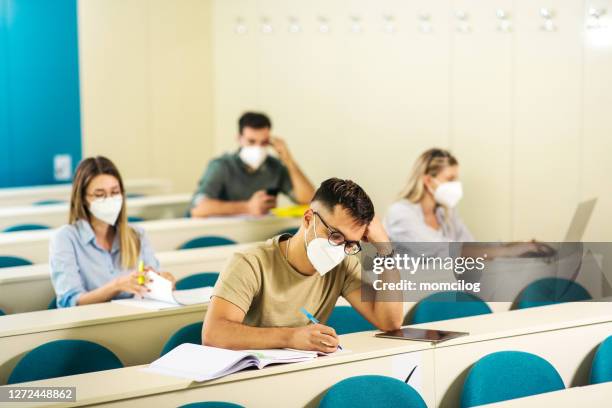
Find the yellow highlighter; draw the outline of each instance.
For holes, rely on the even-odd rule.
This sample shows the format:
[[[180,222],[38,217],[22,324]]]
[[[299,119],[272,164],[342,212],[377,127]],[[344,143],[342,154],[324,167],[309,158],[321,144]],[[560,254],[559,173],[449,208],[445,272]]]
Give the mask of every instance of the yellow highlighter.
[[[139,271],[138,279],[138,283],[139,285],[143,285],[145,284],[144,265],[144,261],[140,260],[138,266],[138,273]]]

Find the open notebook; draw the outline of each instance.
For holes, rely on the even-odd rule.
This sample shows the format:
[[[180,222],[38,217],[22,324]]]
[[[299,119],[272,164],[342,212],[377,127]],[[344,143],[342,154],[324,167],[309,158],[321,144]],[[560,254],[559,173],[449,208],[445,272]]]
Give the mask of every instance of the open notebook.
[[[213,291],[213,287],[208,287],[184,290],[173,290],[172,282],[158,274],[153,272],[148,272],[146,276],[152,281],[146,285],[150,290],[143,298],[115,299],[111,302],[126,305],[140,307],[148,309],[158,310],[180,306],[204,303],[209,302]]]
[[[143,370],[147,372],[172,376],[199,382],[210,380],[228,375],[250,367],[261,369],[271,364],[295,363],[312,360],[323,354],[315,351],[308,351],[285,349],[251,350],[237,351],[186,343],[179,346],[155,361]]]

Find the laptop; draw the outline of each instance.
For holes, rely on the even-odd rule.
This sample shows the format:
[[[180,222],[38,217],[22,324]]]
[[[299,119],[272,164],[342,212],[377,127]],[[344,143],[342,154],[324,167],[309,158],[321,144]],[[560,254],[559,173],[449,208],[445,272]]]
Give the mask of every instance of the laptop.
[[[563,242],[581,242],[585,231],[587,227],[598,198],[594,198],[580,203],[575,212]]]

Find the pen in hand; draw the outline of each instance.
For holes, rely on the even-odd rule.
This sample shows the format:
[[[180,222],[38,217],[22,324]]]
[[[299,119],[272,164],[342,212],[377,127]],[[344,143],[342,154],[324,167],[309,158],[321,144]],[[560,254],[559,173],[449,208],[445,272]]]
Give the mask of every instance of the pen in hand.
[[[299,309],[310,321],[310,322],[314,324],[318,324],[321,322],[303,307]],[[342,346],[338,344],[337,348],[340,350],[342,350]]]
[[[143,285],[145,284],[144,265],[144,261],[140,260],[138,266],[138,270],[139,274],[138,275],[138,284],[142,286]]]

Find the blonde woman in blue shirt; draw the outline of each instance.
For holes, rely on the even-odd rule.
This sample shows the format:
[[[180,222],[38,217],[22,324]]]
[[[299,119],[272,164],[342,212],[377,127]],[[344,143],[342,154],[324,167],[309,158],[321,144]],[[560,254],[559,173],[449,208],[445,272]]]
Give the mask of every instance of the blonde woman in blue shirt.
[[[511,257],[520,256],[526,253],[533,252],[548,254],[552,250],[545,245],[537,242],[514,242],[492,245],[474,243],[474,237],[458,215],[456,207],[463,195],[462,185],[459,179],[459,161],[447,149],[431,148],[422,153],[415,163],[407,185],[401,196],[400,200],[391,205],[385,218],[384,225],[392,242],[401,243],[448,243],[452,242],[471,243],[463,246],[462,252],[464,256],[472,255],[477,256],[486,252],[489,260],[499,256]],[[448,245],[432,245],[426,248],[420,245],[419,251],[423,252],[430,251],[429,256],[448,256]]]
[[[98,156],[83,160],[77,168],[73,183],[70,208],[69,224],[61,227],[53,237],[50,244],[50,258],[51,278],[56,294],[58,307],[67,307],[105,302],[112,299],[143,295],[147,290],[146,286],[139,283],[138,263],[142,260],[147,270],[159,271],[159,263],[155,256],[150,243],[141,229],[128,225],[124,185],[116,166],[107,158]],[[160,274],[174,282],[174,277],[169,273],[164,272]]]

